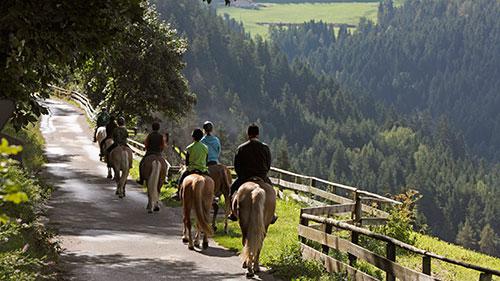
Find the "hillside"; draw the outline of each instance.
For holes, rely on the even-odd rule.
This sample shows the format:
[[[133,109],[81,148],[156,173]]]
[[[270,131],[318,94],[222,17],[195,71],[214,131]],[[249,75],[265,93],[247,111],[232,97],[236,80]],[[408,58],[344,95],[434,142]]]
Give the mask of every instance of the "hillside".
[[[301,205],[293,200],[278,200],[277,207],[277,213],[280,218],[280,223],[271,226],[267,237],[265,241],[261,260],[264,265],[268,266],[277,264],[281,253],[285,252],[290,253],[290,249],[297,243],[297,228]],[[434,237],[420,234],[416,234],[416,247],[434,252],[434,253],[445,256],[449,258],[459,260],[489,268],[500,268],[500,259],[475,252],[440,240]],[[439,261],[434,261],[432,267],[432,275],[437,277],[444,281],[467,280],[478,280],[478,273],[475,271],[452,265]],[[221,231],[216,234],[215,240],[222,245],[228,248],[236,250],[240,249],[241,242],[240,237],[240,230],[237,223],[230,222],[229,227],[229,235],[225,235]],[[421,257],[417,255],[410,255],[398,255],[398,263],[418,271],[421,271]],[[374,274],[382,275],[382,271],[372,269],[368,272]],[[217,228],[222,229],[222,222],[220,222]],[[500,280],[497,276],[492,280]],[[293,272],[293,268],[289,269]]]
[[[463,153],[467,147],[445,118],[435,122],[426,114],[408,116],[353,87],[342,86],[330,76],[317,74],[304,63],[296,60],[290,62],[285,54],[274,43],[252,38],[245,34],[243,27],[233,20],[226,21],[216,16],[215,12],[195,1],[187,1],[184,5],[173,1],[158,1],[156,6],[164,19],[172,23],[189,41],[185,73],[191,88],[197,95],[196,117],[189,121],[194,126],[207,119],[215,121],[217,133],[223,139],[223,161],[231,164],[234,149],[241,141],[245,126],[250,122],[257,122],[263,127],[262,138],[271,144],[275,166],[317,176],[383,194],[394,194],[410,189],[418,190],[423,196],[419,203],[420,216],[418,227],[448,241],[458,241],[466,246],[494,253],[497,249],[481,247],[481,232],[491,227],[497,237],[500,232],[500,187],[500,174],[497,167],[492,167],[486,162],[477,160]],[[317,30],[328,36],[332,33],[320,26]]]

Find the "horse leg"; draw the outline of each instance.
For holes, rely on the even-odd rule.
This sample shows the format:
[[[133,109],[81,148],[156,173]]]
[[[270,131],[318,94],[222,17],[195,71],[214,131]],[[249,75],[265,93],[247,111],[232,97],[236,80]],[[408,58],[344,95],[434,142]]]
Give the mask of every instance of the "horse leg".
[[[106,168],[108,169],[108,171],[107,178],[110,179],[112,178],[112,174],[111,169],[112,171],[111,167]]]
[[[147,206],[146,208],[148,213],[152,213],[152,197],[150,184],[148,181],[147,191],[148,201]]]
[[[261,249],[260,248],[257,252],[257,253],[254,259],[254,263],[253,267],[255,272],[260,272],[260,266],[259,262],[260,254]]]
[[[228,193],[224,195],[225,203],[225,207],[224,224],[224,233],[227,234],[228,232],[228,216],[230,215],[231,211],[231,199]]]
[[[216,201],[214,199],[214,202],[212,204],[213,211],[212,228],[214,231],[214,233],[217,229],[216,224],[216,219],[218,212],[219,207]]]
[[[183,242],[188,242],[188,249],[193,250],[194,250],[193,242],[191,232],[191,221],[190,217],[191,205],[185,201],[183,202],[184,206],[183,205],[184,211],[184,216],[183,220],[185,228],[185,234],[184,232]],[[187,238],[186,236],[187,233]]]
[[[199,229],[201,229],[199,224],[197,222],[196,228],[196,232],[195,236],[194,245],[195,247],[200,248],[200,244],[199,239],[200,241],[201,230]]]
[[[203,233],[203,242],[202,247],[203,249],[207,249],[209,245],[208,239],[208,235],[205,233]]]

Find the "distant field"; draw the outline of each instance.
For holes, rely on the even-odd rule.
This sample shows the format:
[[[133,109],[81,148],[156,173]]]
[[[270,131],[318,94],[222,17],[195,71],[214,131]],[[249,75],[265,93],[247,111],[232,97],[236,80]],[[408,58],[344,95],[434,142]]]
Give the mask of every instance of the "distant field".
[[[268,25],[259,25],[258,22],[273,23],[301,23],[313,20],[331,23],[357,25],[361,17],[365,17],[374,21],[376,21],[378,7],[378,3],[363,3],[349,2],[347,3],[312,3],[290,4],[266,3],[261,3],[266,6],[257,9],[246,9],[234,7],[220,7],[216,10],[219,15],[228,14],[237,21],[243,22],[246,30],[253,35],[258,34],[267,38]]]

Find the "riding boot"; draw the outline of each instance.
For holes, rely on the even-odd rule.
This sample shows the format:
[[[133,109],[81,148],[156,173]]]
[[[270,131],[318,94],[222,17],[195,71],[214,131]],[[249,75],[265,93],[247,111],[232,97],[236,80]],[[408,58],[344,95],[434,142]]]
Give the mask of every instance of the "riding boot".
[[[278,217],[276,214],[274,214],[272,219],[270,223],[271,224],[273,224],[277,221]]]
[[[181,200],[180,195],[180,188],[178,188],[176,192],[171,198],[172,199],[176,201],[180,201]]]
[[[230,198],[231,200],[231,211],[227,218],[228,219],[232,221],[237,221],[238,219],[238,218],[235,213],[233,209],[233,203],[232,205],[234,194],[231,194]]]

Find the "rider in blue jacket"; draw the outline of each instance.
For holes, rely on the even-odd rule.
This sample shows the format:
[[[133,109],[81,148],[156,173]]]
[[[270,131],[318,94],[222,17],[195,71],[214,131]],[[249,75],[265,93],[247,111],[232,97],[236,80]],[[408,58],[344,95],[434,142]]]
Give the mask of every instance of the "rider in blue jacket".
[[[216,165],[219,163],[219,158],[221,150],[221,146],[219,138],[215,136],[211,135],[211,134],[213,130],[213,123],[209,121],[206,121],[203,126],[204,132],[205,130],[205,136],[200,141],[208,147],[208,153],[207,166]]]

